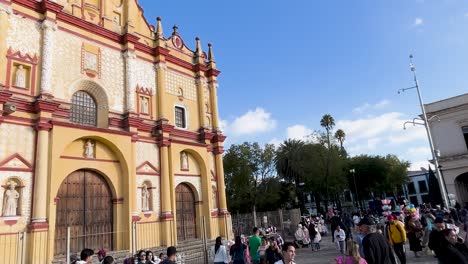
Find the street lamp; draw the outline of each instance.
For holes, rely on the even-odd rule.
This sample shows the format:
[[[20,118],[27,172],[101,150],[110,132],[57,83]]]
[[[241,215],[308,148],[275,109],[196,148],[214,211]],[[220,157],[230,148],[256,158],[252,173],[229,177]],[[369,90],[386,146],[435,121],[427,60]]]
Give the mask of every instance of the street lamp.
[[[352,173],[353,177],[353,179],[355,190],[356,204],[359,209],[360,209],[360,205],[358,196],[358,192],[356,183],[355,178],[355,169],[353,168],[354,169],[350,169],[349,172]]]
[[[434,147],[433,141],[431,133],[428,122],[434,118],[438,118],[437,116],[433,116],[428,119],[424,106],[417,79],[415,67],[412,61],[413,57],[414,56],[410,55],[410,69],[413,73],[414,78],[415,86],[407,88],[399,89],[398,94],[407,90],[414,89],[417,91],[423,119],[419,118],[414,118],[413,121],[406,121],[403,126],[406,130],[406,124],[421,125],[425,127],[430,147],[432,156],[434,162],[436,174],[438,180],[443,201],[445,208],[448,208],[449,206],[445,184],[443,179],[441,175],[438,160],[438,154]]]

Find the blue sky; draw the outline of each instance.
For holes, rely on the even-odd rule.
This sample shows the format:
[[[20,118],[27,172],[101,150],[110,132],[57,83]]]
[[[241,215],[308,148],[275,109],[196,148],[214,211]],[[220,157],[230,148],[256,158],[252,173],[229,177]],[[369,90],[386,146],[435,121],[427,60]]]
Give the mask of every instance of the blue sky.
[[[287,138],[300,138],[314,130],[320,129],[319,121],[324,114],[329,113],[334,117],[338,128],[342,128],[347,134],[345,146],[350,154],[394,154],[413,163],[412,168],[427,167],[427,160],[431,156],[423,127],[412,127],[403,131],[403,122],[421,113],[416,92],[411,90],[399,95],[396,90],[414,85],[409,67],[408,54],[413,53],[424,102],[428,103],[466,93],[466,73],[468,69],[468,2],[461,0],[399,0],[385,1],[365,0],[351,1],[325,0],[319,1],[303,0],[281,1],[277,0],[197,1],[167,1],[139,0],[148,21],[154,25],[157,16],[162,16],[165,35],[169,38],[174,24],[178,25],[180,35],[188,46],[195,49],[195,36],[199,36],[205,49],[211,41],[218,67],[222,72],[219,78],[220,85],[218,89],[220,117],[223,121],[223,129],[228,138],[227,145],[247,141],[257,141],[263,143],[278,143]]]

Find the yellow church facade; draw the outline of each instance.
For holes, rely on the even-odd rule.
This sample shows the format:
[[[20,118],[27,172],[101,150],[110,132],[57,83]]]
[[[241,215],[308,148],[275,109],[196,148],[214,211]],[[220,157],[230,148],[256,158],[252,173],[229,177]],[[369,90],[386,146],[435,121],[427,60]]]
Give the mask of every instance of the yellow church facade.
[[[25,255],[25,263],[48,263],[67,254],[67,235],[70,239],[70,251],[76,252],[85,247],[134,252],[138,249],[174,245],[186,240],[232,236],[231,218],[227,209],[222,158],[224,137],[219,128],[217,99],[218,75],[211,45],[204,52],[199,39],[194,40],[195,49],[190,49],[179,34],[176,25],[166,38],[160,17],[154,26],[149,24],[136,0],[41,0],[0,0],[0,181],[0,255],[6,263],[17,263]]]

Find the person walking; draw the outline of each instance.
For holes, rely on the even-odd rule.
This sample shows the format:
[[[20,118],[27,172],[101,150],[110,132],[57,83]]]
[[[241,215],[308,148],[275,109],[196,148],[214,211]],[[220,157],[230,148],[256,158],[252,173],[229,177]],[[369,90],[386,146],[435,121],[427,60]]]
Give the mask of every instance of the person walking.
[[[336,264],[367,264],[366,260],[360,256],[359,249],[359,245],[354,241],[350,239],[346,242],[347,253],[346,251],[346,256],[339,256],[334,259]]]
[[[245,264],[246,246],[243,244],[240,236],[236,236],[235,239],[235,243],[230,249],[230,255],[233,262],[233,264]]]
[[[446,225],[443,219],[439,217],[434,220],[434,228],[431,232],[429,236],[428,248],[429,247],[434,252],[437,259],[439,254],[440,255],[441,255],[442,249],[445,244],[445,238],[442,232],[446,229]],[[441,263],[440,261],[439,259],[439,263]]]
[[[279,260],[283,259],[282,258],[281,252],[281,248],[279,247],[277,242],[275,238],[271,236],[270,240],[270,244],[265,253],[266,255],[266,263],[269,264],[273,264]]]
[[[445,264],[450,264],[454,263],[461,264],[468,264],[468,251],[467,247],[463,243],[463,239],[459,238],[455,232],[455,230],[450,229],[446,229],[442,231],[445,239],[438,256],[440,263]]]
[[[261,238],[259,237],[260,231],[257,227],[254,227],[253,230],[253,234],[248,240],[249,251],[252,263],[253,264],[259,264],[260,262],[260,255],[258,251],[259,248],[261,244]]]
[[[171,246],[167,248],[167,257],[159,264],[176,264],[176,254],[177,252],[176,247],[172,246]]]
[[[343,254],[345,253],[345,245],[346,235],[344,230],[342,229],[341,228],[339,224],[338,226],[337,224],[336,229],[334,232],[335,244],[337,245],[337,249]]]
[[[93,254],[94,256],[94,251],[91,249],[86,248],[82,250],[80,254],[80,260],[75,263],[77,264],[88,264],[92,262]]]
[[[421,223],[416,215],[412,214],[407,217],[406,220],[407,237],[409,241],[410,246],[410,250],[414,252],[415,257],[418,258],[420,257],[420,253],[422,250],[421,239],[423,236],[423,228]]]
[[[294,243],[290,242],[286,242],[283,246],[282,251],[283,259],[278,261],[274,263],[276,264],[295,264],[294,260],[295,258],[295,248]]]
[[[376,233],[374,222],[368,217],[364,217],[359,223],[360,232],[364,235],[363,244],[363,249],[366,260],[368,264],[396,264],[396,260],[391,253],[391,249],[387,241],[382,234]]]
[[[388,224],[385,232],[390,245],[393,249],[401,264],[406,264],[406,255],[404,247],[406,240],[406,231],[403,224],[400,221],[396,220],[396,217],[392,215],[387,216]]]
[[[229,263],[228,257],[225,246],[223,245],[222,244],[222,238],[219,236],[218,236],[215,241],[215,245],[211,248],[211,252],[212,260],[214,264],[225,264]]]

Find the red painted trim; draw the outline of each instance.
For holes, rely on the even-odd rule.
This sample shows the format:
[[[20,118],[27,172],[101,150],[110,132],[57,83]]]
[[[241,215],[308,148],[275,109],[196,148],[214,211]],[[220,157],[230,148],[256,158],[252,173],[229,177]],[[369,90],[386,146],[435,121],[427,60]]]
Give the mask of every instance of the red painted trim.
[[[16,158],[20,160],[25,165],[30,169],[33,167],[31,164],[18,153],[15,153],[6,158],[1,162],[0,163],[0,167],[2,167],[6,164],[12,160]]]
[[[180,144],[193,146],[205,148],[207,147],[207,144],[201,143],[190,142],[181,140],[173,139],[171,139],[172,144],[173,143],[177,143]]]
[[[42,99],[37,99],[34,103],[34,109],[36,113],[43,112],[48,112],[52,113],[56,111],[58,108],[60,104],[56,102],[46,100]]]
[[[181,137],[186,139],[197,140],[199,139],[199,136],[200,134],[196,132],[186,131],[187,130],[182,130],[175,128],[174,129],[171,134],[173,136]]]
[[[180,176],[195,177],[201,177],[201,174],[188,174],[174,173],[174,176]]]
[[[127,136],[131,136],[135,133],[131,132],[125,131],[120,131],[102,128],[98,128],[94,127],[80,125],[78,124],[70,123],[54,120],[52,120],[52,125],[57,126],[66,127],[84,130],[88,131],[92,131],[104,133],[114,134]]]
[[[42,6],[41,4],[42,12],[43,13],[47,12],[45,11],[50,11],[56,13],[62,12],[63,6],[57,3],[53,2],[49,0],[42,0]]]
[[[35,179],[36,173],[35,175],[36,170],[36,166],[37,162],[36,163],[37,157],[37,152],[38,138],[38,134],[39,133],[35,132],[34,139],[34,152],[33,159],[34,163],[33,166],[32,181],[31,204],[31,208],[30,212],[31,212],[30,216],[30,220],[32,220],[34,210],[34,206],[35,188]]]
[[[25,7],[32,9],[36,11],[40,11],[41,9],[41,3],[36,1],[20,0],[13,0],[12,3],[16,3]]]
[[[222,146],[216,146],[215,148],[214,146],[213,153],[216,155],[223,154],[224,152],[224,147]]]
[[[172,212],[162,212],[160,216],[160,220],[163,221],[169,221],[174,219],[174,216]]]
[[[120,161],[116,160],[109,160],[101,159],[85,158],[81,157],[65,156],[63,155],[59,157],[63,159],[79,160],[92,161],[103,162],[120,163]]]
[[[137,222],[141,220],[141,217],[139,216],[132,216],[132,220],[133,222]]]
[[[226,216],[230,216],[230,212],[226,209],[219,209],[218,216],[222,217],[226,215]]]
[[[87,40],[90,42],[94,42],[95,43],[106,47],[117,51],[122,51],[122,49],[118,47],[110,45],[104,42],[103,42],[91,37],[88,36],[90,35],[84,35],[77,32],[71,30],[67,28],[62,26],[58,26],[58,30],[59,29],[70,34],[74,35]]]
[[[10,168],[6,167],[4,168],[0,168],[0,171],[8,171],[23,172],[32,172],[33,170],[29,168]]]
[[[223,143],[227,137],[221,134],[215,134],[211,141],[211,143]]]
[[[43,231],[47,231],[49,227],[49,226],[48,222],[32,222],[32,223],[28,225],[28,232],[32,232],[39,231],[37,232]]]
[[[149,172],[142,171],[142,169],[143,169],[145,165],[147,165],[152,169],[156,172],[155,173],[151,173],[150,175],[157,174],[155,175],[159,175],[159,170],[148,161],[145,161],[145,162],[138,166],[136,169],[137,174],[148,174]]]
[[[113,200],[112,198],[112,203],[115,204],[123,204],[124,202],[124,198],[114,198]]]

